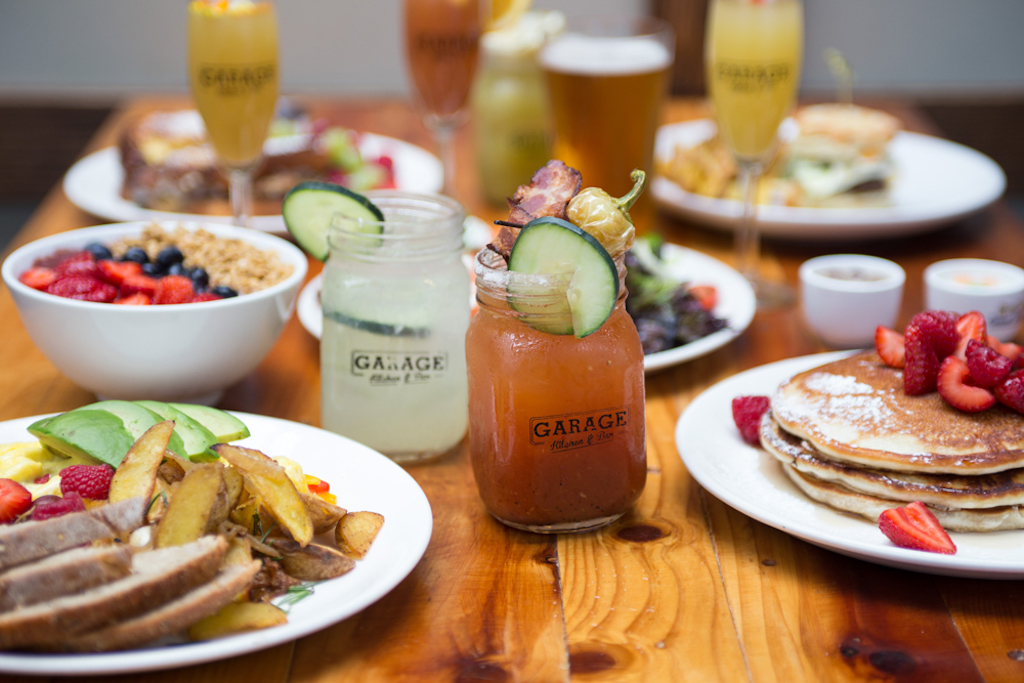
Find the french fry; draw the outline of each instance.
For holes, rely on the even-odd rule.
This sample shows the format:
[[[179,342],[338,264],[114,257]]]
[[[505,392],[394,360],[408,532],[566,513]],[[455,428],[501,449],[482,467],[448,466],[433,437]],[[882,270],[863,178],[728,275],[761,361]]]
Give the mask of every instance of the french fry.
[[[355,568],[355,560],[332,548],[314,543],[309,544],[303,547],[294,541],[283,539],[274,539],[272,547],[280,553],[280,562],[286,573],[294,578],[306,581],[317,581],[329,579],[344,575]]]
[[[384,517],[377,513],[365,511],[348,512],[339,522],[335,530],[335,539],[340,551],[346,555],[355,559],[361,559],[365,556],[380,530],[384,522]]]
[[[303,546],[309,543],[313,535],[313,523],[294,484],[280,465],[264,454],[258,451],[228,444],[217,444],[212,447],[224,460],[239,470],[245,479],[247,485],[262,501],[262,505],[268,509],[278,523],[288,531],[295,540]]]
[[[156,424],[144,433],[129,450],[113,475],[108,496],[108,502],[113,503],[139,496],[152,500],[158,470],[164,458],[164,454],[175,425],[173,421],[165,421]]]
[[[189,635],[192,640],[209,640],[247,631],[266,628],[286,623],[287,615],[283,610],[268,603],[235,602],[227,605],[215,614],[200,621],[189,628]]]
[[[223,484],[223,466],[218,463],[209,463],[192,468],[186,474],[171,497],[169,505],[157,529],[156,548],[182,545],[196,540],[206,532],[216,499]]]

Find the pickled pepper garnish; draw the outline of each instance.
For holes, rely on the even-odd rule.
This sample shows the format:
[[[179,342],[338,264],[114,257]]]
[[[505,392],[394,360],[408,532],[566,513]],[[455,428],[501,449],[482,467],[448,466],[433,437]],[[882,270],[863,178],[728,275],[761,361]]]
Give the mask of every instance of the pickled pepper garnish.
[[[622,198],[613,198],[603,189],[596,187],[587,188],[578,193],[568,204],[567,213],[570,221],[599,240],[613,258],[625,252],[632,246],[635,236],[635,229],[628,210],[640,196],[646,184],[646,175],[642,170],[636,169],[630,174],[635,186]]]

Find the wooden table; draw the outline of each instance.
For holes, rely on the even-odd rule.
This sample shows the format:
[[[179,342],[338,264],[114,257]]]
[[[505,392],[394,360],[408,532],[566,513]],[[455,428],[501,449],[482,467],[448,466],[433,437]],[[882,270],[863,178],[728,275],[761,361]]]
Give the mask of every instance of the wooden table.
[[[422,561],[396,589],[360,614],[300,640],[243,657],[160,673],[132,675],[117,679],[218,683],[364,681],[759,681],[1024,681],[1024,586],[1021,582],[951,579],[886,568],[823,550],[739,514],[700,488],[688,474],[675,447],[674,428],[679,415],[696,395],[719,380],[757,365],[823,350],[792,309],[760,315],[737,341],[703,358],[647,377],[648,484],[634,511],[607,529],[587,535],[547,537],[512,531],[487,516],[478,498],[465,449],[445,462],[408,468],[427,494],[434,512],[434,535]],[[980,215],[925,235],[870,243],[842,244],[773,243],[765,247],[769,270],[795,284],[798,265],[811,256],[850,250],[894,259],[907,269],[907,283],[900,325],[922,307],[921,273],[927,264],[951,256],[975,256],[1024,263],[1024,226],[1002,202]],[[293,318],[272,352],[254,373],[229,390],[220,406],[318,425],[319,421],[318,343]],[[0,420],[71,409],[95,399],[60,375],[27,338],[7,290],[0,291]],[[404,103],[396,101],[314,102],[315,110],[345,125],[430,146],[430,138]],[[10,248],[48,234],[102,222],[78,210],[55,187]],[[662,216],[656,228],[670,239],[731,262],[730,236]],[[476,184],[468,130],[459,138],[459,193],[470,211],[488,220],[502,215],[501,209],[482,205]],[[187,104],[183,99],[142,98],[125,105],[102,130],[86,152],[111,144],[124,117],[156,108]],[[666,122],[694,118],[706,112],[698,101],[676,101],[666,110]],[[938,132],[912,108],[881,102],[918,132]]]

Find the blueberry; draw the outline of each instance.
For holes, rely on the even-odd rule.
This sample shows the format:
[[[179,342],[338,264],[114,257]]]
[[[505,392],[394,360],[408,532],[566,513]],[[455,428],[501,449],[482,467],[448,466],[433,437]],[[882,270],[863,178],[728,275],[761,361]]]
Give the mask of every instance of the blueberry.
[[[230,287],[224,286],[218,286],[213,288],[209,291],[223,298],[229,298],[238,296],[238,292]]]
[[[160,251],[155,260],[156,264],[165,270],[174,264],[179,264],[184,260],[184,256],[178,248],[174,246],[169,246]]]
[[[201,267],[196,267],[192,272],[190,276],[193,284],[193,288],[197,291],[207,287],[209,283],[209,277],[207,272]]]
[[[167,275],[183,275],[188,276],[188,270],[180,263],[173,263],[168,267],[166,271]]]
[[[147,254],[141,247],[130,247],[121,258],[122,261],[132,261],[141,264],[146,264],[150,262]]]
[[[142,264],[142,273],[151,277],[158,277],[164,274],[156,263],[146,263]]]
[[[92,243],[87,245],[85,250],[93,256],[95,260],[106,260],[113,259],[113,256],[110,250],[105,246],[99,243]]]

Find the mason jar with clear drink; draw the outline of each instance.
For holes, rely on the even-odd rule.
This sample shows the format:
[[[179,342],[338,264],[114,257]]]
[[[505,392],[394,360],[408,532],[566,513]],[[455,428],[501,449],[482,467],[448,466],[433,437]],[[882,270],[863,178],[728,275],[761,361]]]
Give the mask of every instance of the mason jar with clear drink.
[[[467,430],[468,406],[464,339],[469,320],[470,290],[469,274],[462,260],[464,209],[448,197],[388,191],[366,193],[385,216],[381,222],[335,217],[329,235],[330,256],[325,264],[322,302],[324,323],[321,341],[322,426],[378,450],[400,462],[425,460],[443,455],[459,443]]]

